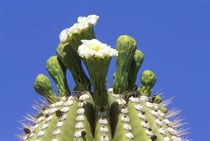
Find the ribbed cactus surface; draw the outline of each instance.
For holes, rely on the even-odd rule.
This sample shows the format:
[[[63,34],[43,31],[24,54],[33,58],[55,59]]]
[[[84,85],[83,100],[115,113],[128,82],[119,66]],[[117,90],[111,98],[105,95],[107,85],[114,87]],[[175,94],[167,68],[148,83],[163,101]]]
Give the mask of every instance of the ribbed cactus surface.
[[[47,61],[46,67],[49,74],[57,86],[58,92],[54,92],[49,78],[43,74],[39,74],[36,79],[34,85],[35,91],[46,99],[44,106],[35,106],[39,113],[35,117],[29,116],[33,124],[24,124],[24,133],[20,135],[21,139],[27,141],[179,141],[186,140],[182,138],[183,132],[178,128],[181,120],[170,121],[169,118],[177,113],[176,111],[168,111],[166,107],[167,101],[163,101],[159,95],[154,95],[151,90],[155,84],[156,80],[155,74],[149,70],[145,70],[141,75],[141,85],[138,89],[136,82],[137,75],[144,59],[144,54],[139,50],[137,50],[137,44],[134,38],[126,35],[120,36],[117,40],[116,49],[113,49],[109,46],[95,39],[95,35],[93,27],[96,24],[99,17],[95,15],[91,15],[87,17],[79,17],[78,20],[73,26],[62,31],[60,35],[60,43],[57,49],[57,56],[50,57]],[[107,88],[107,79],[106,77],[112,56],[115,56],[116,68],[114,75],[114,81],[111,88]],[[66,72],[67,68],[71,73],[76,85],[71,93],[67,83]],[[82,66],[83,61],[89,75],[89,79]]]

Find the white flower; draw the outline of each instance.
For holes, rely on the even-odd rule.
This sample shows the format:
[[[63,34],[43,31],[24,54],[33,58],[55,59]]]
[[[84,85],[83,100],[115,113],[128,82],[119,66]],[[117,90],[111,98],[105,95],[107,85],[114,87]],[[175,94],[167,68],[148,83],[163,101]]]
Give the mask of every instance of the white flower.
[[[101,42],[96,39],[93,39],[89,40],[82,40],[81,39],[82,43],[78,48],[78,52],[81,57],[85,57],[87,59],[90,57],[94,56],[97,57],[104,58],[105,56],[109,56],[109,57],[113,56],[117,56],[118,55],[118,51],[114,49],[113,49],[109,46],[108,45]]]
[[[97,22],[99,18],[99,16],[95,15],[90,15],[87,17],[80,17],[82,16],[78,17],[78,23],[85,25],[91,24],[96,25]]]
[[[99,18],[99,16],[95,15],[89,15],[87,18],[88,22],[94,25],[96,25]]]
[[[69,28],[64,29],[60,34],[59,36],[61,44],[62,43],[66,43],[68,39],[69,38],[73,35],[72,34],[76,33],[80,33],[83,30],[89,27],[89,24],[92,24],[96,25],[97,21],[99,18],[99,16],[95,15],[90,15],[87,17],[78,17],[78,23],[76,23],[72,26]]]
[[[62,30],[59,36],[60,40],[61,43],[65,43],[66,42],[68,38],[69,30],[67,27],[65,30],[64,28],[63,32]]]

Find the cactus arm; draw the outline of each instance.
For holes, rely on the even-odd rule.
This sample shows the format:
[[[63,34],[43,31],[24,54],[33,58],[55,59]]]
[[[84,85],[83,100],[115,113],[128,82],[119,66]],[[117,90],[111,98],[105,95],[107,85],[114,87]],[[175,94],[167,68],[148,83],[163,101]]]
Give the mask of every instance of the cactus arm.
[[[129,81],[129,72],[131,64],[132,60],[133,62],[133,58],[136,48],[136,42],[133,38],[126,35],[121,35],[117,40],[116,48],[119,53],[119,54],[116,58],[116,73],[115,78],[113,84],[114,93],[123,93],[127,91],[128,91]]]
[[[66,69],[63,64],[62,64],[60,60],[58,60],[57,56],[53,56],[51,57],[47,60],[47,64],[46,66],[47,70],[51,77],[54,81],[55,82],[58,89],[59,96],[61,99],[61,97],[70,95],[70,93],[67,82],[66,73]]]

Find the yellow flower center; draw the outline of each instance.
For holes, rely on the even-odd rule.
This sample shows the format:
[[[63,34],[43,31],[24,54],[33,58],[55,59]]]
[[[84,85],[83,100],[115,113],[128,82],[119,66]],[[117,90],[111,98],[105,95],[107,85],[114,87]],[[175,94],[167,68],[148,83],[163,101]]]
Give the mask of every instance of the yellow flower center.
[[[93,49],[91,50],[99,51],[103,49],[103,47],[96,45],[95,45],[88,46],[88,49],[90,50]]]

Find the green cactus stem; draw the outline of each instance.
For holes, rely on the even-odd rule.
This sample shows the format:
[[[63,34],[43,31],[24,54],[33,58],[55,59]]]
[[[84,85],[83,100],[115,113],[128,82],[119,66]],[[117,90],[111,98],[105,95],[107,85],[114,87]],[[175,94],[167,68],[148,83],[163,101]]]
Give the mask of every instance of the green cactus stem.
[[[98,18],[99,17],[95,15],[91,15],[87,17],[79,17],[78,19],[78,23],[76,23],[70,28],[68,28],[62,31],[59,37],[61,42],[58,47],[57,52],[57,54],[59,58],[65,66],[65,67],[69,69],[72,74],[74,80],[76,84],[76,86],[75,90],[78,91],[90,90],[91,88],[89,80],[84,71],[81,64],[81,58],[78,56],[77,51],[80,44],[81,46],[81,40],[83,40],[87,39],[87,40],[96,38],[95,37],[95,35],[94,30],[92,24],[96,25]]]
[[[58,89],[59,97],[67,96],[71,94],[70,93],[67,82],[66,73],[66,69],[59,59],[58,60],[57,56],[53,56],[51,57],[47,60],[47,64],[46,66],[47,70],[51,77],[54,81],[55,82]]]
[[[118,52],[118,56],[116,58],[116,73],[115,78],[113,84],[114,93],[123,93],[129,90],[129,74],[131,66],[136,49],[136,41],[132,37],[125,35],[121,35],[117,40],[116,48]]]
[[[80,56],[81,56],[86,67],[88,71],[90,77],[91,83],[93,87],[94,93],[94,99],[97,106],[106,106],[108,103],[108,99],[106,87],[106,77],[108,70],[109,66],[112,56],[117,55],[117,51],[116,51],[105,44],[95,39],[91,39],[93,40],[83,40],[83,44],[80,46],[79,47],[78,52]]]
[[[57,55],[58,57],[62,62],[65,66],[65,67],[69,69],[76,84],[76,91],[80,91],[89,90],[90,92],[91,86],[90,82],[84,70],[82,67],[81,60],[77,53],[77,52],[74,51],[69,44],[59,44],[58,48],[57,49]]]
[[[146,70],[142,73],[141,78],[141,87],[139,91],[139,92],[141,95],[145,95],[150,96],[151,94],[151,90],[155,84],[156,80],[156,76],[155,75],[152,71],[148,70]]]
[[[165,107],[169,101],[163,101],[159,95],[152,95],[152,89],[156,81],[156,76],[152,71],[148,70],[144,71],[141,76],[141,87],[136,86],[136,77],[144,59],[143,53],[136,49],[136,41],[129,36],[125,35],[119,37],[117,41],[116,50],[105,44],[95,39],[94,31],[91,24],[96,24],[98,16],[93,15],[86,17],[79,17],[78,22],[70,28],[63,31],[60,36],[60,44],[57,50],[57,55],[50,58],[47,62],[47,68],[48,72],[58,88],[59,97],[53,92],[50,80],[44,74],[39,74],[36,79],[34,85],[35,91],[42,96],[46,98],[47,102],[43,102],[34,106],[38,111],[35,117],[29,115],[28,118],[33,124],[23,123],[24,128],[23,132],[20,136],[23,141],[186,141],[183,137],[183,130],[180,130],[181,120],[169,121],[170,117],[180,113],[174,110],[169,110]],[[112,56],[116,56],[116,71],[113,76],[114,78],[113,87],[107,89],[107,73]],[[70,95],[65,74],[67,69],[70,70],[76,84],[74,92]],[[91,83],[85,73],[80,60],[84,62],[90,77]],[[91,90],[92,83],[93,93]]]
[[[129,88],[132,92],[133,91],[139,86],[136,86],[136,80],[138,72],[138,71],[140,68],[142,64],[144,59],[144,55],[140,50],[136,50],[134,55],[133,60],[130,67],[131,68],[133,69],[130,69],[129,76]]]
[[[45,75],[41,74],[39,74],[36,79],[34,84],[34,88],[37,93],[46,98],[46,99],[49,103],[53,103],[57,101],[57,98],[55,93],[53,92],[51,83],[49,79]]]

